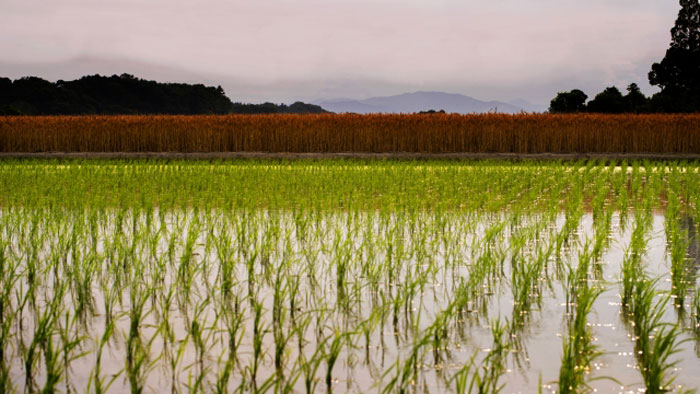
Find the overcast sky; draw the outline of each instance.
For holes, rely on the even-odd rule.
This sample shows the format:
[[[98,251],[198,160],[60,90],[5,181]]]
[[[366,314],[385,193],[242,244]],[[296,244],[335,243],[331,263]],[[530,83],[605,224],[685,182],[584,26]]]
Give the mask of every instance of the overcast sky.
[[[70,79],[86,74],[132,73],[139,77],[164,81],[203,82],[222,85],[232,100],[285,102],[339,97],[362,98],[421,90],[437,90],[469,95],[481,99],[510,100],[520,98],[545,105],[557,91],[581,88],[591,95],[614,83],[620,88],[637,81],[648,94],[656,90],[648,86],[646,75],[652,63],[663,58],[679,7],[675,0],[258,0],[0,0],[0,75],[15,78],[25,75],[38,75],[51,80]]]

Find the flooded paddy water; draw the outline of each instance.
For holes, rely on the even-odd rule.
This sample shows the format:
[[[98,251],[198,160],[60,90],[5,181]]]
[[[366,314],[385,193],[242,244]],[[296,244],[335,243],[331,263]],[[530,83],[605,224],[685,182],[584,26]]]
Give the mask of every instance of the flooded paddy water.
[[[697,292],[697,270],[700,265],[697,206],[698,173],[672,163],[662,171],[637,163],[621,171],[601,163],[579,163],[577,172],[556,164],[469,163],[420,163],[431,171],[415,170],[410,163],[282,163],[244,163],[235,168],[208,163],[199,167],[181,163],[81,163],[10,162],[0,166],[0,173],[12,188],[2,190],[0,214],[1,353],[0,384],[5,392],[33,392],[48,388],[60,392],[421,392],[585,392],[626,393],[672,391],[700,388],[700,297]]]

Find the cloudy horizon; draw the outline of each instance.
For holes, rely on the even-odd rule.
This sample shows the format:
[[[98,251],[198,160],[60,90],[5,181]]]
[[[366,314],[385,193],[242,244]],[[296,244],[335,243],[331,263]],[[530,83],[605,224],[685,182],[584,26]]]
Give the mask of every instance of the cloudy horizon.
[[[652,63],[663,58],[679,7],[678,3],[649,0],[540,0],[526,4],[515,0],[488,2],[469,0],[357,0],[259,0],[255,2],[206,0],[195,3],[178,0],[91,0],[73,0],[47,3],[36,0],[3,0],[0,16],[0,76],[15,78],[33,74],[50,80],[73,79],[88,74],[131,73],[142,78],[173,82],[199,82],[222,86],[233,101],[272,102],[311,101],[336,98],[363,98],[424,90],[464,94],[484,100],[524,99],[536,104],[546,104],[559,91],[581,88],[590,96],[613,84],[624,90],[628,83],[637,82],[648,95],[654,92],[646,77]]]

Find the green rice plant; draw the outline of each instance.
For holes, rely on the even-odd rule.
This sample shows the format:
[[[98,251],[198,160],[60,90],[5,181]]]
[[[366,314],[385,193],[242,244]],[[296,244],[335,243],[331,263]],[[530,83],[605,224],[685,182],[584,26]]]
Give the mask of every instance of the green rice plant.
[[[499,320],[494,320],[491,326],[491,331],[493,339],[492,345],[484,359],[477,365],[476,360],[477,354],[473,355],[467,363],[457,372],[453,378],[455,382],[456,390],[458,394],[468,393],[487,394],[501,392],[505,385],[500,382],[507,368],[507,357],[512,348],[510,343],[507,339],[510,331],[508,322],[503,323]]]
[[[338,331],[336,329],[325,353],[327,367],[326,370],[325,382],[328,393],[332,393],[333,380],[332,375],[332,371],[339,357],[342,350],[346,345],[352,333]]]
[[[233,308],[226,304],[219,308],[222,313],[222,319],[224,322],[227,339],[227,346],[225,347],[226,355],[223,368],[220,371],[216,384],[216,391],[219,393],[227,392],[229,381],[234,368],[238,363],[238,352],[242,342],[244,333],[244,314],[240,312],[240,301],[237,294],[233,300]]]
[[[686,296],[688,292],[692,287],[692,283],[689,274],[690,268],[686,256],[687,250],[689,245],[689,241],[687,237],[687,232],[678,232],[674,232],[671,238],[670,252],[671,262],[672,293],[674,300],[674,305],[680,309],[684,309]]]
[[[434,352],[438,352],[437,346],[441,344],[434,339],[439,335],[434,333],[438,330],[442,332],[446,331],[442,324],[445,324],[443,317],[449,315],[446,310],[438,314],[434,323],[423,333],[414,337],[411,346],[408,356],[403,360],[399,356],[393,366],[386,371],[382,377],[385,377],[393,371],[394,375],[382,388],[382,393],[393,393],[391,392],[405,393],[413,386],[417,385],[418,374],[418,370],[427,351],[426,347],[432,343]],[[438,355],[436,357],[436,365],[439,365]]]
[[[218,363],[225,365],[220,370],[217,376],[215,385],[213,391],[218,394],[225,394],[229,393],[229,383],[234,366],[233,362],[229,360],[225,360],[223,355],[219,358]]]
[[[180,289],[182,290],[177,293],[182,296],[181,305],[189,305],[189,298],[192,293],[191,289],[195,278],[195,274],[198,270],[197,263],[194,257],[196,244],[199,237],[200,229],[199,216],[195,213],[190,221],[184,246],[179,262],[177,278]]]
[[[63,378],[66,391],[69,392],[74,390],[69,380],[69,370],[72,362],[76,361],[89,354],[89,351],[80,351],[81,344],[85,338],[77,327],[79,322],[80,317],[76,315],[71,316],[68,311],[64,315],[63,325],[59,324],[58,335],[60,338],[60,346],[53,352],[44,349],[45,361],[45,368],[47,372],[45,387],[42,391],[47,392],[51,392],[55,389],[48,382],[58,383]],[[47,347],[52,345],[47,344]]]
[[[307,357],[303,350],[299,355],[299,364],[302,372],[305,392],[307,394],[315,393],[319,380],[316,376],[326,356],[325,347],[326,343],[330,340],[330,336],[326,336],[322,341],[317,342],[317,346],[311,357]]]
[[[370,355],[371,339],[372,335],[376,330],[378,325],[379,325],[383,315],[387,312],[383,311],[386,307],[385,303],[380,305],[373,307],[368,317],[363,321],[359,325],[360,333],[364,339],[365,361],[364,359],[365,364],[370,364]]]
[[[541,253],[539,256],[533,259],[527,258],[527,260],[521,258],[518,265],[514,266],[512,273],[512,278],[511,283],[513,295],[513,302],[512,321],[511,328],[519,330],[525,327],[530,318],[532,312],[533,306],[541,304],[541,295],[539,278],[545,259],[545,253]]]
[[[102,372],[102,360],[104,348],[112,337],[114,333],[115,327],[114,320],[109,320],[105,322],[105,327],[103,332],[96,344],[95,364],[87,387],[88,391],[92,391],[98,394],[106,393],[114,382],[121,374],[123,370],[113,375],[108,380],[106,375],[105,377]]]
[[[142,339],[141,328],[142,322],[150,311],[145,310],[147,302],[151,296],[150,291],[139,290],[137,285],[134,285],[130,294],[129,326],[129,330],[126,336],[126,345],[125,372],[130,386],[130,390],[132,394],[142,393],[145,388],[145,378],[148,372],[155,364],[156,360],[150,360],[150,349],[153,342],[156,337],[155,335],[149,340]]]
[[[468,393],[470,377],[472,376],[472,370],[474,366],[474,360],[477,354],[475,354],[454,376],[455,384],[455,389],[457,394],[466,394]]]
[[[285,283],[282,278],[283,272],[282,266],[280,266],[275,278],[273,294],[272,321],[272,329],[274,344],[274,362],[275,370],[278,375],[280,380],[284,380],[285,354],[289,341],[295,336],[294,330],[285,331],[285,324],[289,318],[283,305],[284,299],[288,294],[288,283]]]
[[[48,393],[52,393],[56,391],[61,379],[63,373],[62,370],[62,366],[60,358],[61,353],[60,350],[55,348],[54,341],[51,334],[45,341],[42,346],[42,350],[44,355],[44,364],[46,372],[46,376],[43,388],[42,387],[41,392]]]
[[[189,336],[186,336],[185,338],[177,343],[175,349],[169,349],[164,352],[164,356],[166,356],[170,375],[170,384],[171,392],[175,393],[180,392],[178,384],[179,383],[178,378],[185,373],[180,369],[180,365],[185,355],[189,341]]]
[[[493,344],[486,357],[481,364],[481,373],[477,370],[474,374],[471,384],[475,387],[477,393],[499,393],[503,388],[503,384],[499,383],[506,370],[506,366],[507,356],[511,347],[508,339],[509,325],[507,321],[504,325],[500,320],[496,320],[492,324],[491,328],[493,340]]]
[[[694,311],[694,318],[695,328],[696,330],[700,330],[700,287],[699,287],[695,289],[695,296],[693,301]]]
[[[220,271],[221,293],[223,298],[226,299],[231,296],[233,285],[234,287],[234,275],[235,263],[233,260],[233,252],[231,242],[231,237],[228,227],[225,223],[218,234],[219,235],[214,235],[216,247],[217,256],[220,262]]]
[[[673,355],[679,352],[680,338],[681,331],[679,326],[663,322],[662,318],[669,301],[668,295],[655,302],[654,298],[656,294],[655,281],[645,279],[641,279],[636,284],[632,300],[633,331],[635,342],[635,353],[637,358],[639,369],[643,377],[648,393],[661,393],[671,391],[674,387],[675,376],[674,369],[679,361],[670,359]]]
[[[604,251],[609,247],[610,241],[609,235],[611,230],[614,207],[609,197],[610,193],[614,195],[621,186],[612,172],[610,168],[607,167],[608,177],[599,177],[595,185],[595,196],[592,201],[593,209],[593,216],[595,232],[593,245],[591,253],[594,260],[593,263],[594,272],[598,278],[602,278],[602,268],[598,261],[601,257]]]
[[[336,252],[335,257],[332,263],[335,269],[336,277],[337,304],[343,308],[347,309],[349,300],[348,299],[347,278],[350,261],[352,254],[350,239],[348,238],[341,244],[341,234],[336,234],[334,238],[335,242],[333,248]]]
[[[206,321],[204,314],[210,302],[209,297],[199,301],[195,307],[193,315],[188,324],[188,335],[192,340],[195,350],[195,362],[198,366],[197,370],[196,383],[197,387],[204,380],[206,369],[204,365],[205,354],[207,350],[207,343],[209,343],[214,331],[211,327],[215,327],[220,316],[216,316],[210,328],[206,326]]]
[[[245,256],[245,263],[247,274],[248,293],[248,297],[251,301],[251,305],[252,307],[254,302],[253,300],[256,295],[257,287],[256,289],[257,283],[256,263],[259,253],[259,252],[256,246],[255,252]]]
[[[571,187],[570,193],[565,204],[565,221],[561,229],[556,238],[556,245],[555,249],[557,260],[561,260],[562,247],[567,246],[572,242],[572,236],[574,232],[578,227],[584,212],[584,207],[583,203],[584,199],[584,188],[582,180],[577,180]]]
[[[264,355],[262,347],[264,342],[264,338],[268,330],[263,319],[263,304],[257,300],[257,296],[251,300],[254,315],[253,328],[253,339],[252,343],[253,351],[253,355],[252,366],[246,366],[250,375],[253,390],[258,390],[257,377],[261,362]]]
[[[626,172],[625,174],[625,183],[623,187],[621,187],[618,195],[617,200],[616,208],[619,213],[619,218],[621,232],[626,230],[628,221],[630,206],[630,200],[628,182],[626,178]],[[624,171],[626,171],[626,167],[623,167]]]
[[[682,311],[685,305],[685,298],[688,292],[692,287],[693,278],[690,277],[691,271],[686,255],[690,242],[687,229],[681,229],[680,223],[681,219],[680,206],[680,201],[677,194],[680,187],[677,183],[677,175],[669,178],[676,179],[676,183],[671,182],[666,211],[665,230],[667,242],[667,250],[670,256],[671,266],[672,295],[674,299],[674,305]]]
[[[575,393],[592,390],[587,381],[587,377],[590,373],[590,368],[594,361],[602,354],[593,343],[592,331],[587,322],[587,316],[591,311],[595,301],[602,291],[602,289],[590,286],[580,278],[585,272],[571,270],[569,282],[571,299],[567,304],[567,310],[570,304],[574,304],[574,311],[567,320],[567,335],[563,341],[563,351],[558,383],[559,393]]]
[[[83,320],[87,319],[88,314],[91,314],[94,308],[94,299],[91,289],[94,279],[94,275],[96,267],[96,262],[94,257],[87,257],[83,259],[79,258],[74,260],[75,262],[75,272],[71,274],[71,278],[75,281],[74,287],[75,301],[74,300],[76,314],[80,316]]]
[[[695,294],[693,300],[692,306],[691,321],[691,328],[695,342],[695,349],[696,353],[700,355],[700,286],[695,289]]]
[[[11,330],[17,317],[15,311],[11,309],[12,303],[11,298],[15,283],[19,280],[19,276],[16,272],[16,266],[6,256],[6,243],[0,240],[0,391],[9,392],[13,392],[13,384],[10,373],[9,358],[6,352],[10,348],[9,344],[11,340]]]
[[[37,320],[35,324],[34,334],[28,346],[22,340],[20,344],[24,362],[25,386],[28,391],[32,392],[36,390],[35,369],[41,351],[43,351],[45,356],[49,358],[47,365],[52,366],[56,365],[58,362],[56,358],[60,356],[53,348],[52,338],[54,329],[54,325],[61,312],[61,299],[67,287],[65,282],[55,290],[54,298],[45,307],[42,313],[37,316]],[[57,383],[60,376],[60,372],[53,375],[49,387]]]
[[[621,280],[622,286],[621,299],[623,310],[629,309],[633,301],[633,295],[637,283],[644,275],[644,271],[642,263],[642,259],[645,253],[648,242],[646,219],[640,214],[635,214],[635,225],[631,237],[630,243],[625,253],[622,265],[621,272],[622,277]]]

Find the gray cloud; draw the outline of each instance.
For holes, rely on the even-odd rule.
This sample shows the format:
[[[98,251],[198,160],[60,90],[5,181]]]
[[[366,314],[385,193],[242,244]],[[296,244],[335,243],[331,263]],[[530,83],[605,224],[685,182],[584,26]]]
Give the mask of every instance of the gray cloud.
[[[16,77],[32,73],[55,79],[76,77],[75,70],[85,73],[133,72],[142,77],[187,81],[200,80],[222,84],[233,99],[285,101],[326,97],[358,97],[400,93],[411,90],[440,90],[466,94],[485,99],[511,99],[519,97],[544,103],[557,91],[580,87],[592,94],[608,85],[638,82],[648,92],[653,91],[646,83],[646,73],[652,62],[661,59],[670,39],[669,33],[679,6],[672,1],[642,0],[503,0],[495,1],[459,0],[267,0],[245,1],[204,0],[72,0],[47,2],[38,0],[0,0],[0,74]]]

